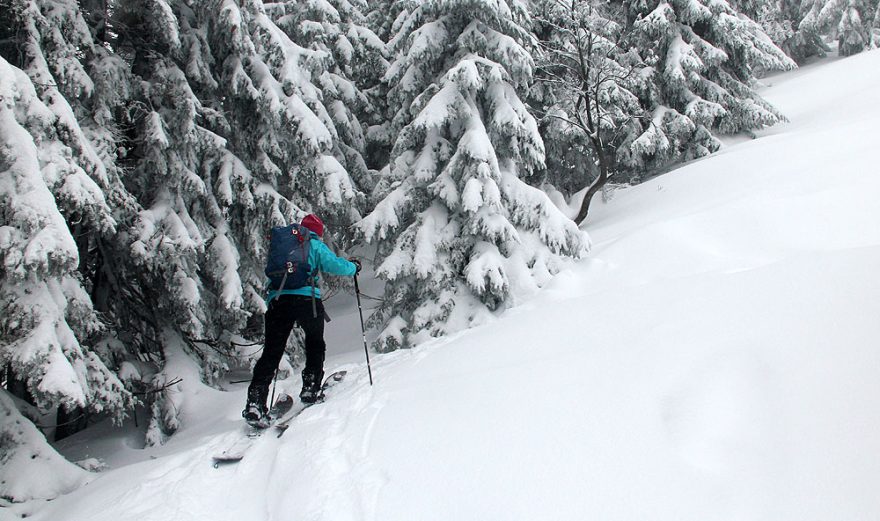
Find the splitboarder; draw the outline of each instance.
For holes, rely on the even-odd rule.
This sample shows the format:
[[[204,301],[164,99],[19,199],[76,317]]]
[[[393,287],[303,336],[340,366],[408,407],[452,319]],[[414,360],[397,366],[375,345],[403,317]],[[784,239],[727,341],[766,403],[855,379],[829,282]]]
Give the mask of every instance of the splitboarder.
[[[325,225],[315,214],[309,214],[298,224],[272,229],[266,273],[270,280],[266,299],[268,307],[265,317],[265,341],[263,353],[254,368],[253,377],[248,389],[247,403],[242,415],[250,423],[262,421],[267,411],[266,402],[269,388],[282,357],[290,333],[295,322],[303,329],[305,336],[306,365],[302,373],[303,385],[299,398],[308,405],[320,399],[326,346],[323,335],[326,315],[321,300],[321,291],[318,285],[318,273],[354,277],[360,272],[361,264],[357,259],[347,260],[336,256],[322,240]]]

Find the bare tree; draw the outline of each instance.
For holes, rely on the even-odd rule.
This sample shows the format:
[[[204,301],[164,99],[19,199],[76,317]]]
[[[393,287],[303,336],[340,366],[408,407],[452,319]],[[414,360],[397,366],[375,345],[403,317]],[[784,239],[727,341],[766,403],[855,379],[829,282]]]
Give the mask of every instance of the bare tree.
[[[564,132],[575,132],[590,153],[593,164],[598,173],[590,184],[575,221],[579,224],[587,218],[592,197],[608,182],[616,171],[618,160],[617,150],[629,137],[641,133],[641,122],[644,112],[635,93],[640,81],[637,71],[641,61],[635,53],[628,53],[619,44],[623,27],[613,20],[621,17],[613,3],[590,0],[546,0],[535,17],[547,36],[540,43],[542,49],[537,76],[550,93],[551,103],[544,116],[561,124]]]

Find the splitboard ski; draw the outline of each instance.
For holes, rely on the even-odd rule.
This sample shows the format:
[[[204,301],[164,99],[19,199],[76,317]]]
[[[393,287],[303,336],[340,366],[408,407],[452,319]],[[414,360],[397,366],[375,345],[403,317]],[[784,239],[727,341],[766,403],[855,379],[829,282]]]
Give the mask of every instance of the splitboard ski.
[[[275,426],[280,430],[278,437],[289,427],[291,421],[307,408],[323,401],[325,392],[334,385],[343,379],[347,371],[337,371],[328,376],[322,386],[319,400],[311,404],[302,404],[298,407],[294,407],[296,400],[287,394],[281,396],[270,409],[267,420],[259,423],[245,425],[241,436],[212,456],[215,469],[222,464],[237,463],[243,459],[247,451],[270,427]]]
[[[264,431],[274,423],[274,421],[282,418],[290,412],[294,405],[296,399],[286,394],[280,396],[270,409],[265,420],[258,423],[247,423],[243,428],[241,435],[234,441],[219,452],[213,455],[214,464],[215,468],[224,463],[228,463],[240,461],[243,457],[245,452]]]
[[[275,423],[275,427],[278,433],[276,437],[280,438],[289,427],[294,419],[306,409],[314,405],[321,403],[325,400],[325,393],[343,379],[348,371],[342,370],[333,373],[327,377],[322,385],[320,397],[316,402],[305,404],[293,414],[289,414]]]

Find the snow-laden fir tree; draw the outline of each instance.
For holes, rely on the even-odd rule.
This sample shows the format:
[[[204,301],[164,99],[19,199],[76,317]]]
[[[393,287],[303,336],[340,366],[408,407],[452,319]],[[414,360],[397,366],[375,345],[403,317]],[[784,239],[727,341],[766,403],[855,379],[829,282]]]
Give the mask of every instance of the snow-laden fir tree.
[[[752,84],[760,71],[792,69],[796,65],[772,41],[758,24],[744,15],[736,12],[726,0],[633,0],[626,3],[628,23],[626,45],[639,52],[646,66],[642,71],[647,89],[639,94],[643,104],[651,113],[651,120],[640,135],[633,135],[622,160],[635,168],[649,168],[677,160],[705,156],[721,147],[715,133],[733,133],[762,128],[779,122],[782,116],[754,91]]]
[[[787,52],[787,45],[791,42],[794,35],[794,21],[786,16],[786,12],[791,9],[792,4],[799,4],[799,0],[731,0],[730,5],[736,10],[759,24],[775,44]]]
[[[808,0],[804,6],[810,8],[804,13],[804,17],[800,23],[800,29],[814,34],[827,35],[837,39],[839,53],[843,56],[849,56],[876,46],[873,35],[873,28],[876,27],[875,16],[880,6],[879,0]]]
[[[812,0],[782,0],[778,3],[780,19],[789,24],[791,28],[791,33],[779,46],[793,59],[799,63],[812,56],[824,56],[831,50],[825,41],[822,34],[815,25],[809,22],[805,24],[802,23],[806,14],[813,10],[817,4]]]
[[[75,2],[15,0],[7,4],[2,20],[13,28],[15,46],[4,46],[0,62],[0,222],[0,365],[10,365],[17,378],[26,381],[29,394],[43,411],[58,406],[60,412],[78,409],[113,414],[118,420],[134,400],[115,373],[120,362],[104,341],[108,326],[96,314],[90,293],[92,288],[80,269],[86,263],[78,243],[113,237],[118,224],[104,194],[114,194],[113,177],[102,160],[102,151],[96,147],[79,121],[76,111],[84,112],[97,87],[88,72],[88,58],[102,53],[96,52],[87,26]]]
[[[873,15],[878,11],[879,0],[849,0],[843,8],[840,21],[837,25],[838,50],[841,56],[850,56],[871,48],[875,48],[874,32],[875,22]]]
[[[364,11],[367,7],[363,0],[329,0],[325,2],[305,2],[300,0],[267,4],[267,10],[275,22],[296,43],[319,54],[323,58],[324,70],[312,80],[321,93],[321,98],[332,120],[330,130],[334,132],[333,155],[362,190],[369,190],[373,184],[372,175],[364,157],[368,146],[365,128],[382,123],[384,99],[379,98],[376,88],[388,67],[384,42],[366,26]],[[352,224],[361,217],[358,211],[346,200],[333,200],[321,194],[313,203],[320,208],[335,205],[343,205],[331,211],[324,222],[332,229],[349,231]],[[359,201],[359,207],[363,207],[363,201]],[[352,239],[347,233],[344,239]]]
[[[367,25],[384,41],[389,41],[394,33],[394,25],[397,17],[408,14],[408,7],[411,3],[411,0],[374,0],[368,3],[370,4],[366,13]]]
[[[880,3],[878,1],[876,11],[873,18],[873,26],[874,46],[880,46],[880,29]]]
[[[382,112],[382,119],[376,124],[371,126],[368,130],[369,153],[368,158],[369,164],[381,170],[389,164],[391,151],[393,147],[396,135],[395,128],[392,122],[400,107],[395,105],[389,94],[389,90],[395,86],[387,81],[381,81],[377,86],[372,88],[371,92],[377,112]],[[370,28],[385,42],[389,42],[399,30],[401,25],[406,22],[414,3],[410,0],[376,0],[370,2],[367,14],[367,22]],[[385,190],[374,187],[372,201],[373,207],[381,198]],[[389,64],[385,68],[383,72],[387,72]],[[386,45],[386,57],[388,53]]]
[[[838,41],[838,48],[841,55],[846,56],[852,55],[877,45],[874,29],[880,28],[880,2],[876,0],[803,0],[799,2],[788,0],[781,3],[783,16],[792,23],[795,32],[785,43],[783,47],[796,61],[802,61],[812,56],[823,56],[832,49],[825,42],[825,37]]]
[[[144,111],[137,116],[142,142],[134,152],[132,182],[145,207],[133,238],[133,250],[158,280],[159,300],[175,310],[180,329],[193,338],[221,338],[222,325],[239,327],[248,314],[262,310],[265,235],[271,226],[293,221],[312,209],[327,219],[342,219],[358,209],[358,189],[333,152],[337,132],[316,82],[325,72],[326,54],[298,46],[270,18],[259,0],[246,2],[197,3],[191,8],[181,3],[169,6],[170,19],[160,28],[150,31],[155,19],[133,8],[125,13],[126,25],[140,28],[119,45],[134,55],[143,87]],[[214,317],[203,316],[209,309],[222,314]]]
[[[390,86],[390,103],[398,108],[393,123],[397,134],[390,165],[380,187],[384,196],[374,211],[359,224],[368,242],[379,244],[378,274],[387,281],[384,304],[374,316],[384,321],[376,346],[382,351],[408,346],[476,323],[491,311],[512,303],[517,296],[534,289],[559,269],[562,258],[583,256],[588,246],[586,236],[550,202],[546,195],[521,180],[543,164],[544,150],[536,123],[521,100],[532,78],[533,60],[527,48],[529,18],[525,2],[494,0],[410,2],[395,24],[396,33],[390,43],[393,61],[386,78]]]

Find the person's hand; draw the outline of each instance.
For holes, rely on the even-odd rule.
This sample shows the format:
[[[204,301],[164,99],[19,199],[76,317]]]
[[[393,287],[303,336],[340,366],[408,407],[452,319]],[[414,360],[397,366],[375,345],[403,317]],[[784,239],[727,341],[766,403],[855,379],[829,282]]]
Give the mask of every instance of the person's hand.
[[[361,272],[362,266],[361,262],[357,259],[355,258],[351,258],[348,260],[356,265],[356,270],[355,275],[357,275]]]

